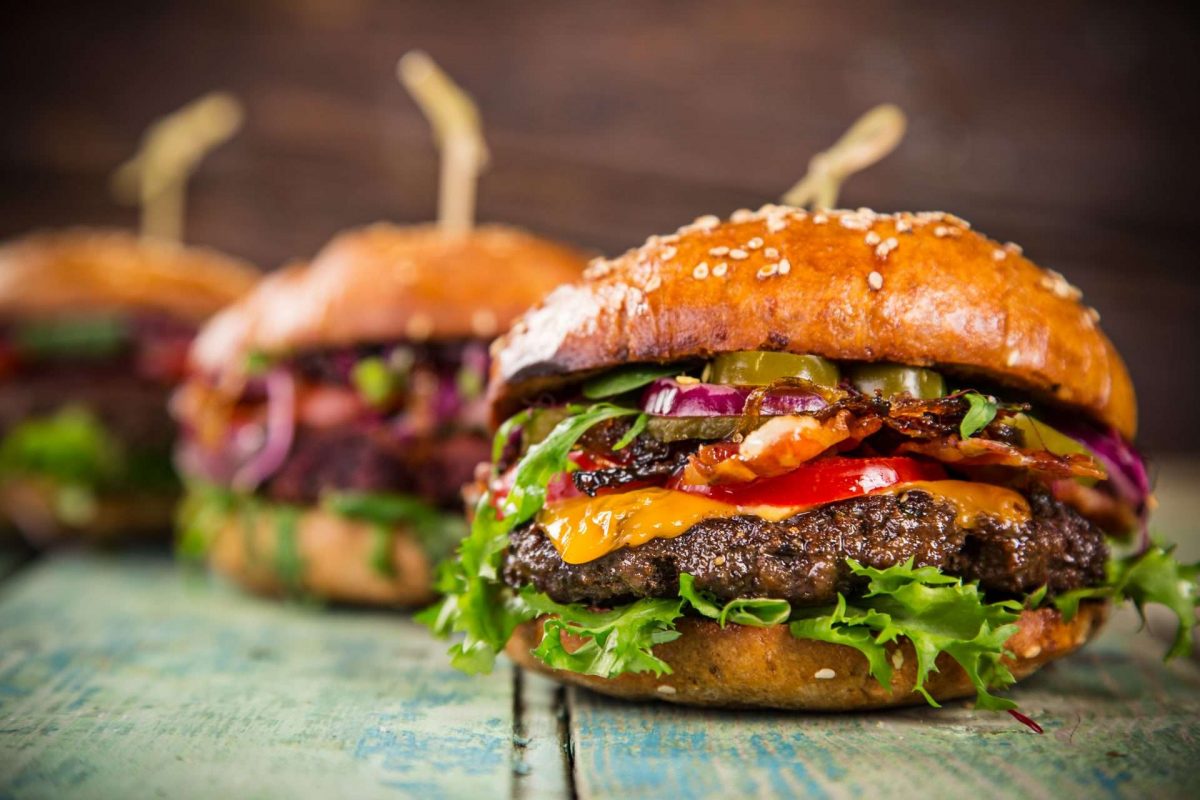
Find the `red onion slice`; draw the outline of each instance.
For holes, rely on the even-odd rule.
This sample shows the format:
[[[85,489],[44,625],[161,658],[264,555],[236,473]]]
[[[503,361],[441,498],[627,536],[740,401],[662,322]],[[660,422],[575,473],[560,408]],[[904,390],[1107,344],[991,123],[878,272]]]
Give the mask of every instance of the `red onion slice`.
[[[652,415],[682,417],[741,416],[753,390],[747,388],[708,383],[682,384],[671,378],[662,378],[653,382],[643,395],[642,410]],[[769,393],[763,399],[759,412],[767,417],[812,412],[826,407],[827,401],[816,393],[789,391]]]
[[[254,490],[281,467],[286,459],[294,439],[296,394],[295,381],[286,369],[279,368],[268,373],[265,379],[267,399],[267,412],[266,435],[262,448],[235,472],[230,485],[234,490],[248,492]]]

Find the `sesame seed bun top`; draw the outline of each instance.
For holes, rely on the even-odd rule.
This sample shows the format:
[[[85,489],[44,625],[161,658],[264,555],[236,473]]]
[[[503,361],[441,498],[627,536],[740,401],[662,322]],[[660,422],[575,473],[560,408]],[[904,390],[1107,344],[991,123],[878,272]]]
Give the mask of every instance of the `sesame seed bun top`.
[[[837,360],[890,362],[937,367],[958,374],[982,376],[1084,414],[1132,438],[1136,431],[1136,399],[1127,369],[1109,339],[1099,330],[1097,313],[1081,303],[1080,293],[1057,273],[1036,266],[1013,244],[1002,245],[971,230],[967,222],[942,212],[879,214],[869,210],[813,212],[782,206],[766,206],[757,212],[740,211],[728,221],[706,216],[668,236],[656,236],[618,258],[593,262],[580,282],[558,288],[495,343],[490,395],[495,421],[504,418],[529,398],[593,372],[632,362],[664,362],[742,350],[777,350],[818,355]]]
[[[578,278],[586,260],[582,252],[514,228],[496,225],[481,226],[462,236],[448,236],[432,225],[404,226],[379,223],[337,235],[310,263],[293,265],[268,276],[254,292],[216,317],[199,335],[192,352],[193,365],[201,370],[229,375],[243,369],[248,354],[258,352],[270,354],[374,342],[475,338],[490,339],[554,287]]]
[[[0,315],[24,318],[103,310],[155,312],[198,323],[247,292],[257,281],[259,272],[247,263],[212,250],[161,241],[148,241],[126,231],[79,228],[60,231],[35,233],[0,245]]]

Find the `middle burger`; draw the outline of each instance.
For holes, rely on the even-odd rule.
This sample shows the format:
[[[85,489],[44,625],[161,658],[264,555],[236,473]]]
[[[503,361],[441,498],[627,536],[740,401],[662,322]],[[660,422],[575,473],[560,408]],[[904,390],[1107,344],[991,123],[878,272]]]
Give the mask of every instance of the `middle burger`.
[[[190,490],[181,515],[181,551],[209,559],[215,568],[251,588],[267,592],[299,592],[339,601],[400,605],[418,604],[431,598],[432,566],[462,535],[459,490],[489,453],[483,399],[490,338],[549,290],[580,275],[584,258],[578,251],[512,228],[485,225],[457,236],[434,227],[378,224],[339,235],[310,264],[293,266],[267,277],[252,293],[214,318],[199,336],[191,354],[191,375],[173,402],[183,433],[176,460]]]

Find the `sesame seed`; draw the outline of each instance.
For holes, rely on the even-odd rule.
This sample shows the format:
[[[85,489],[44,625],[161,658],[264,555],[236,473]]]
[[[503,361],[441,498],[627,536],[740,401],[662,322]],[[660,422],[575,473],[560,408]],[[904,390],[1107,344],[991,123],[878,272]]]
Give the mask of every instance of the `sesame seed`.
[[[759,237],[754,237],[747,242],[746,247],[750,250],[756,250],[762,248],[764,243],[763,239]]]
[[[895,669],[902,669],[904,662],[904,655],[902,649],[897,649],[892,653],[891,660],[892,664]]]
[[[883,285],[883,276],[877,271],[872,271],[868,276],[867,281],[870,288],[875,291],[881,290]]]
[[[1040,644],[1035,643],[1023,651],[1022,656],[1025,658],[1034,658],[1042,652],[1042,648]]]
[[[773,233],[781,231],[788,225],[783,217],[772,217],[766,220],[766,226],[768,231]]]
[[[673,246],[669,246],[662,251],[661,256],[664,261],[669,261],[673,259],[677,254],[677,248]]]
[[[643,288],[644,293],[649,293],[655,291],[661,284],[661,277],[655,273],[646,283]]]
[[[1007,257],[1007,253],[1002,249],[998,248],[992,251],[992,259],[998,262],[1003,261]]]
[[[744,249],[736,248],[729,251],[729,257],[735,260],[743,260],[747,258],[749,254]]]
[[[585,280],[595,280],[606,276],[611,270],[611,265],[607,262],[601,259],[594,259],[584,271]]]
[[[822,680],[828,680],[836,677],[836,672],[830,668],[822,668],[814,673],[814,678]]]
[[[856,214],[851,214],[847,213],[840,216],[839,221],[842,226],[848,229],[855,230],[867,230],[871,225],[873,221]]]
[[[1100,320],[1100,314],[1097,309],[1091,307],[1086,308],[1086,313],[1089,319],[1094,323],[1098,323]]]
[[[763,265],[756,273],[756,277],[760,279],[766,279],[776,274],[778,269],[778,265],[774,263]]]
[[[714,558],[712,562],[714,566],[720,566],[725,564],[726,560],[725,556],[721,555]]]
[[[704,215],[694,220],[693,225],[702,229],[710,229],[718,225],[720,222],[719,218],[714,215]]]
[[[1006,359],[1006,366],[1011,367],[1015,366],[1018,362],[1020,358],[1020,353],[1017,349],[1013,349],[1008,352]]]
[[[878,244],[875,250],[876,257],[880,259],[886,259],[891,252],[898,247],[898,240],[894,237],[889,237],[888,239]]]
[[[676,382],[682,385],[694,385],[700,383],[699,379],[686,375],[679,375],[675,377]]]
[[[943,238],[949,235],[949,231],[950,229],[945,226],[939,225],[934,229],[934,233],[935,237],[939,238]]]
[[[710,255],[717,256],[723,256],[729,253],[730,248],[726,246],[720,246],[712,248],[708,251]]]
[[[786,259],[781,259],[778,263],[778,274],[783,275],[787,275],[790,271],[791,267],[790,260]]]
[[[664,684],[656,687],[656,691],[661,694],[670,695],[676,694],[677,691],[676,688],[669,685]]]
[[[874,246],[880,243],[881,239],[880,235],[874,231],[869,231],[864,238],[864,242],[869,246]]]
[[[728,267],[727,262],[721,262],[712,267],[711,274],[715,277],[722,277],[726,274]]]
[[[406,323],[405,328],[406,334],[410,339],[419,340],[425,339],[432,333],[433,327],[433,321],[429,316],[422,314],[416,314],[409,318]]]
[[[765,258],[774,259],[779,259],[779,251],[774,247],[768,247],[763,250]]]
[[[692,275],[695,280],[703,280],[708,277],[709,271],[709,266],[707,262],[701,262],[694,267]]]
[[[819,225],[827,223],[828,219],[827,215],[822,213],[813,215],[812,220],[813,224],[817,224]]]
[[[472,315],[471,321],[472,329],[476,334],[482,337],[490,337],[496,332],[497,326],[497,318],[495,313],[489,309],[478,309]]]
[[[911,223],[905,219],[899,219],[895,224],[895,229],[897,233],[911,233],[912,229]]]
[[[743,208],[734,211],[729,218],[731,222],[739,223],[751,221],[755,215],[751,210]]]
[[[1011,253],[1018,255],[1023,254],[1023,248],[1019,245],[1014,242],[1009,241],[1004,244],[1004,249]]]

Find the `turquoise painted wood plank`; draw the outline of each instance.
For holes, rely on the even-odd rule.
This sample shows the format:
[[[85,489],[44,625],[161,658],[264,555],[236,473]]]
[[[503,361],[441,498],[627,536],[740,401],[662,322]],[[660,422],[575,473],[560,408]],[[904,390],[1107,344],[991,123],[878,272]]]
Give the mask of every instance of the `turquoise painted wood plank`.
[[[514,736],[514,789],[513,796],[515,800],[556,800],[571,797],[570,759],[565,701],[565,691],[562,686],[538,674],[516,669],[517,721]]]
[[[1137,617],[1127,610],[1116,615],[1106,632],[1083,652],[1034,676],[1011,694],[1047,731],[1037,736],[1004,713],[976,712],[959,703],[941,710],[919,709],[860,715],[802,715],[775,713],[717,712],[657,705],[641,708],[583,691],[571,690],[571,731],[575,753],[575,781],[579,798],[676,796],[693,798],[768,797],[886,797],[890,799],[944,797],[1057,798],[1200,797],[1200,665],[1182,660],[1165,667],[1158,659],[1160,644],[1146,637],[1133,640]]]
[[[62,555],[48,557],[23,570],[0,590],[0,796],[32,797],[507,797],[512,784],[512,671],[504,662],[487,678],[466,677],[448,668],[441,645],[401,615],[308,609],[257,600],[199,578],[187,580],[167,561],[141,556]]]

